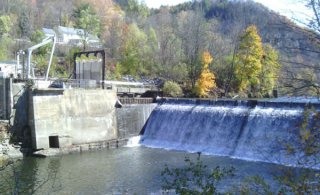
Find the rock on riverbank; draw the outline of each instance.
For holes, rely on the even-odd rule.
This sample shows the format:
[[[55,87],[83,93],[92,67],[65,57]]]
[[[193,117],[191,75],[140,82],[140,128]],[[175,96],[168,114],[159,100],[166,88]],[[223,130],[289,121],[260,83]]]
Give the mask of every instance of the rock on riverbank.
[[[23,157],[23,153],[20,150],[20,146],[14,145],[9,143],[10,137],[8,131],[8,123],[1,121],[0,124],[0,161],[3,161],[10,158],[21,158]]]

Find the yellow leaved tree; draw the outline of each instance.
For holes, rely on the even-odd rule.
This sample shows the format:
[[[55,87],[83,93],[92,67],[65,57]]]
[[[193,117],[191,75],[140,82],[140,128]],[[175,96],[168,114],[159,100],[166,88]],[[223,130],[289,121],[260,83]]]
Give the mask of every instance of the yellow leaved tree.
[[[202,71],[199,78],[196,83],[196,94],[200,97],[206,97],[208,96],[208,92],[215,88],[216,88],[215,77],[214,73],[212,73],[209,69],[209,64],[213,61],[213,57],[211,56],[209,52],[204,52],[202,55],[202,57],[201,62],[203,66]]]

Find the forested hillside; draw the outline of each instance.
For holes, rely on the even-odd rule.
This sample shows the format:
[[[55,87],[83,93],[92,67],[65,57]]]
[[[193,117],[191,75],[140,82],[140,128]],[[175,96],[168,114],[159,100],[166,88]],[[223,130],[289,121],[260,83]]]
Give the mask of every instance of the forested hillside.
[[[204,0],[184,3],[173,7],[162,7],[158,9],[149,9],[146,5],[135,0],[0,0],[0,60],[14,59],[15,52],[40,41],[42,36],[41,31],[43,27],[54,29],[58,26],[64,26],[84,29],[88,33],[98,36],[108,54],[106,61],[108,62],[107,78],[112,79],[132,78],[138,80],[155,79],[165,81],[170,81],[171,85],[167,85],[167,93],[181,87],[185,96],[235,96],[266,97],[271,96],[273,90],[278,90],[281,94],[296,95],[319,95],[319,89],[318,84],[320,51],[319,44],[319,32],[300,27],[288,19],[268,9],[260,4],[250,1]],[[59,46],[56,53],[56,71],[52,73],[55,77],[60,76],[66,76],[72,72],[71,61],[73,52],[91,48],[81,47]],[[43,57],[36,58],[39,69],[45,62]],[[209,88],[204,87],[206,82],[211,83]],[[209,57],[213,60],[205,61]]]

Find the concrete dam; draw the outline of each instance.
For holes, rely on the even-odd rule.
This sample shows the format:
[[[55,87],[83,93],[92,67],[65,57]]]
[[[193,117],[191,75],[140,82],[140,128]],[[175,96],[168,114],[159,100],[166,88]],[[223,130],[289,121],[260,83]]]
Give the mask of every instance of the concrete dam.
[[[42,87],[36,84],[29,88],[26,83],[15,83],[10,78],[1,80],[0,85],[1,98],[0,99],[0,120],[5,121],[10,125],[10,131],[14,138],[14,142],[22,144],[22,148],[31,148],[34,150],[39,150],[53,148],[63,149],[67,151],[82,146],[81,150],[87,150],[91,148],[99,148],[108,147],[111,143],[117,148],[119,140],[123,141],[139,134],[152,111],[156,106],[153,102],[153,98],[130,98],[121,100],[123,104],[121,108],[117,108],[119,101],[116,88],[107,89],[93,88],[89,89],[77,88],[66,88],[68,89]]]
[[[312,163],[319,156],[311,155],[307,156],[303,150],[302,132],[299,126],[303,120],[305,107],[313,107],[319,111],[320,104],[312,104],[288,102],[246,101],[232,101],[190,100],[178,100],[171,99],[160,102],[151,115],[145,127],[143,136],[141,138],[141,144],[148,147],[187,151],[192,152],[202,152],[203,154],[225,156],[252,161],[272,162],[278,164],[293,166],[313,167]]]
[[[54,148],[67,149],[77,147],[81,150],[89,150],[91,146],[100,148],[107,147],[112,143],[142,134],[140,143],[148,147],[187,151],[256,161],[270,162],[285,165],[311,167],[314,159],[319,157],[312,155],[306,155],[303,149],[304,144],[301,138],[303,134],[300,127],[301,123],[304,119],[306,108],[313,108],[318,112],[320,108],[320,103],[294,102],[286,101],[280,102],[248,100],[210,100],[188,99],[159,99],[156,103],[152,103],[152,99],[142,99],[136,98],[120,99],[123,104],[121,108],[117,108],[118,97],[115,89],[49,89],[33,88],[29,89],[20,84],[11,84],[1,88],[11,92],[2,96],[0,107],[4,112],[4,116],[10,116],[8,120],[12,126],[11,130],[18,141],[22,141],[23,147],[31,147],[35,150]],[[311,125],[317,121],[310,121]]]
[[[34,149],[58,148],[65,148],[73,146],[94,143],[102,143],[114,140],[126,139],[138,135],[156,104],[125,104],[120,108],[115,108],[118,101],[115,90],[104,90],[96,89],[90,90],[74,89],[68,90],[36,90],[32,91],[30,99],[31,105],[29,111],[29,124],[31,128],[33,144],[32,145]],[[107,147],[102,145],[101,147]]]

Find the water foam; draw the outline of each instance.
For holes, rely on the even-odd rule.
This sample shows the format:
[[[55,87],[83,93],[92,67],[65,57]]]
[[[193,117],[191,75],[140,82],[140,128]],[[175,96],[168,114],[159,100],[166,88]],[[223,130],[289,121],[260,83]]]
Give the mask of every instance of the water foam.
[[[255,161],[271,162],[286,165],[298,165],[299,151],[295,154],[289,154],[285,144],[299,144],[299,125],[303,118],[303,108],[299,108],[264,107],[258,106],[254,107],[238,106],[233,106],[207,105],[188,103],[181,103],[175,104],[171,102],[169,103],[164,103],[158,106],[151,115],[145,129],[144,134],[141,139],[140,143],[145,146],[155,148],[161,148],[175,150],[181,150],[191,152],[202,152],[206,154],[216,155]]]
[[[128,139],[127,144],[125,147],[136,147],[140,146],[140,142],[141,136],[134,136],[136,137],[132,137]]]

